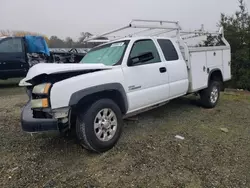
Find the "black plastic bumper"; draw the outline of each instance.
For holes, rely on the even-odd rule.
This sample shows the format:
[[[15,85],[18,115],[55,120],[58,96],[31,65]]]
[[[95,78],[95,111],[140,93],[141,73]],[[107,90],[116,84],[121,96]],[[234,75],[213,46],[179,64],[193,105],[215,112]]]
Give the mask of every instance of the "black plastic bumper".
[[[21,123],[23,131],[30,132],[37,132],[54,130],[58,130],[58,123],[57,119],[43,119],[33,118],[33,113],[31,109],[31,102],[29,101],[25,106],[22,111],[21,118]]]

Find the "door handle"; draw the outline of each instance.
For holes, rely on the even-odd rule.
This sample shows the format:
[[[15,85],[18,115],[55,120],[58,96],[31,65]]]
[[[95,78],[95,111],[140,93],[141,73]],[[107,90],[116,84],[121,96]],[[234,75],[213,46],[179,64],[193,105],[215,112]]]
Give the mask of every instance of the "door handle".
[[[159,68],[160,73],[163,73],[167,71],[166,67],[163,67]]]

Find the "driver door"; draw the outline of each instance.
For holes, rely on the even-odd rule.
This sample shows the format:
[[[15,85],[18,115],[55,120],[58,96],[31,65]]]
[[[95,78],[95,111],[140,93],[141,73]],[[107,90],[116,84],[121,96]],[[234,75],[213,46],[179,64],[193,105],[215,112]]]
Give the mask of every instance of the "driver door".
[[[144,53],[151,52],[155,56],[151,60],[141,63],[129,66],[127,64],[123,67],[123,71],[125,79],[126,85],[126,91],[128,99],[129,105],[128,112],[136,111],[144,108],[167,100],[169,96],[169,88],[168,75],[165,62],[162,61],[157,48],[154,41],[150,39],[145,39],[141,40],[136,40],[131,48],[130,53],[128,59],[129,59]]]

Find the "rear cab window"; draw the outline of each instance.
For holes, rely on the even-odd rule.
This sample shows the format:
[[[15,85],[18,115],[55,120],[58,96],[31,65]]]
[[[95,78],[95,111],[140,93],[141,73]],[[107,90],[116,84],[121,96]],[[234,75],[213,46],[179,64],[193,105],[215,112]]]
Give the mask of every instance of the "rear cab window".
[[[157,41],[159,44],[161,48],[164,55],[166,61],[171,61],[178,60],[179,58],[178,54],[172,42],[168,39],[157,39]]]

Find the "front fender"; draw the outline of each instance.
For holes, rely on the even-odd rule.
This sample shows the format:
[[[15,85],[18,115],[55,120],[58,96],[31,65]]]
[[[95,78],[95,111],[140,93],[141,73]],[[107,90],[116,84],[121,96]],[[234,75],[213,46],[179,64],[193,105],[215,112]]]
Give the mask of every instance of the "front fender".
[[[72,94],[70,98],[69,105],[69,106],[73,106],[77,104],[83,98],[89,95],[105,91],[118,91],[121,95],[123,99],[125,109],[123,110],[127,111],[128,109],[128,103],[125,91],[123,87],[120,83],[107,83],[109,84],[104,84],[87,88],[80,90]]]
[[[121,69],[118,67],[113,69],[94,72],[76,76],[54,83],[51,89],[50,94],[50,100],[52,109],[60,108],[75,104],[84,96],[91,93],[105,90],[117,90],[124,96],[126,96],[125,92],[123,88],[124,82],[123,73]]]

